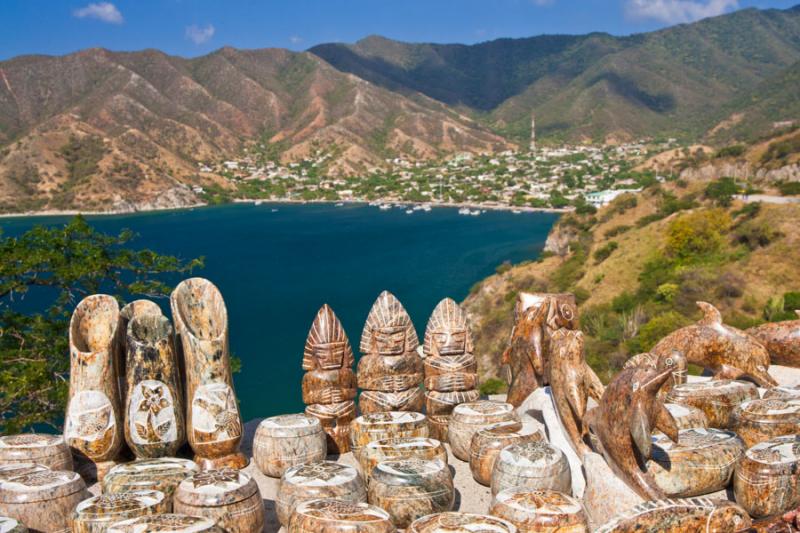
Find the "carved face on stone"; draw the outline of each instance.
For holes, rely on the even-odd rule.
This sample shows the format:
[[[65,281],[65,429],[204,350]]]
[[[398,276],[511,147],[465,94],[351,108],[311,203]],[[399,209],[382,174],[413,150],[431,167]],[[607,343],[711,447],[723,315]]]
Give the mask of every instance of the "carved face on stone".
[[[384,356],[396,356],[416,350],[418,343],[418,339],[410,318],[405,309],[397,298],[385,290],[374,303],[368,315],[361,338],[360,349],[363,354],[374,354]]]
[[[343,327],[331,308],[326,304],[319,310],[310,330],[306,341],[302,366],[304,370],[322,369],[329,370],[351,367],[354,361],[352,349]]]
[[[379,355],[401,355],[405,350],[405,328],[401,326],[388,326],[376,329],[373,334],[375,343],[376,350]]]
[[[473,345],[465,314],[458,304],[450,298],[444,298],[435,308],[427,324],[423,348],[426,356],[457,356],[472,352]]]

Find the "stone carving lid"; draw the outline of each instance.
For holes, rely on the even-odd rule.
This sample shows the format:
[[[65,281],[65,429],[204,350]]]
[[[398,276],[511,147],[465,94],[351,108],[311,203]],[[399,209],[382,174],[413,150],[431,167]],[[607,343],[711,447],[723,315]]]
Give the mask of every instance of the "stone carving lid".
[[[0,437],[0,462],[7,461],[23,460],[36,461],[36,459],[48,457],[62,453],[66,450],[66,444],[62,435],[57,435],[38,433],[29,433],[25,434],[11,435]]]
[[[295,466],[287,470],[284,475],[283,481],[291,485],[310,487],[320,487],[339,486],[349,484],[358,478],[358,473],[354,467],[330,461],[321,461],[321,462]]]
[[[678,384],[667,394],[668,401],[678,403],[695,399],[702,399],[712,405],[725,406],[734,406],[746,400],[760,397],[755,385],[749,382],[734,380],[710,380],[706,381]]]
[[[512,468],[518,473],[522,473],[527,477],[539,477],[543,472],[547,478],[552,476],[552,467],[561,464],[563,470],[569,466],[561,450],[546,442],[536,441],[509,446],[501,450],[495,468],[502,471],[506,468]]]
[[[772,399],[776,398],[793,399],[800,399],[800,386],[786,387],[788,386],[778,386],[767,389],[764,394],[762,399]]]
[[[154,532],[173,533],[196,533],[207,532],[222,533],[221,529],[216,526],[216,522],[210,518],[177,514],[157,514],[133,518],[114,523],[108,528],[107,533],[150,533]]]
[[[402,437],[398,438],[389,438],[372,441],[365,445],[361,454],[373,452],[377,454],[385,454],[388,456],[409,456],[417,454],[437,454],[442,448],[442,443],[438,440],[426,437]]]
[[[665,403],[664,406],[673,417],[679,429],[684,429],[700,427],[708,427],[708,419],[703,411],[691,405],[684,405],[676,403]]]
[[[679,431],[678,443],[674,442],[664,434],[659,432],[652,437],[653,447],[652,445],[651,460],[664,465],[668,470],[670,465],[678,456],[686,465],[707,469],[726,469],[738,461],[743,446],[741,440],[734,432],[711,428],[691,428]],[[715,465],[708,461],[708,454],[715,450],[714,457],[718,461]],[[707,453],[696,454],[702,450],[707,450]]]
[[[48,467],[34,463],[27,462],[25,463],[20,463],[0,464],[0,481],[7,480],[15,477],[37,472],[47,471],[51,470]]]
[[[115,483],[117,479],[124,480],[125,486],[133,488],[139,483],[145,486],[151,486],[154,481],[173,479],[182,479],[200,471],[199,466],[193,461],[187,459],[171,457],[137,460],[132,462],[118,465],[112,468],[106,475],[104,479],[104,486]]]
[[[384,412],[365,414],[356,418],[353,424],[359,428],[358,431],[375,432],[385,432],[390,428],[395,426],[400,427],[415,427],[426,423],[426,416],[418,412],[404,411],[390,411]]]
[[[143,511],[152,510],[156,511],[163,507],[165,496],[163,492],[154,490],[142,490],[106,495],[99,495],[82,501],[75,507],[75,514],[83,520],[100,520],[111,522],[122,519]]]
[[[227,505],[243,500],[253,495],[258,489],[256,482],[248,473],[231,468],[223,468],[202,471],[182,481],[177,489],[176,498],[181,502],[192,506],[203,507],[213,507]]]
[[[443,476],[449,477],[449,471],[445,462],[439,459],[426,460],[417,458],[383,460],[375,468],[372,474],[372,481],[391,485],[402,486],[415,485]],[[441,487],[435,492],[445,492],[445,488]],[[429,490],[433,488],[426,485]]]
[[[773,438],[755,445],[745,451],[744,458],[748,461],[747,474],[753,474],[758,477],[763,476],[793,475],[797,470],[800,459],[800,435],[787,435]],[[738,475],[743,475],[744,470],[740,470]]]
[[[36,471],[31,471],[0,480],[0,503],[21,504],[56,499],[76,493],[86,488],[85,482],[77,473],[69,471],[52,471],[48,469]]]
[[[586,523],[586,518],[582,504],[579,500],[558,491],[533,489],[522,487],[513,487],[499,492],[495,497],[491,513],[519,525],[525,524],[545,526],[551,525],[557,528],[566,528]]]
[[[382,508],[362,502],[353,502],[329,498],[304,501],[297,505],[293,514],[311,518],[314,523],[329,522],[336,527],[335,531],[349,532],[372,531],[377,527],[388,525],[394,532],[394,528],[390,526],[390,515]]]
[[[446,512],[426,516],[418,519],[409,526],[407,533],[516,533],[517,529],[511,522],[494,516],[456,512]]]
[[[460,404],[455,407],[452,414],[454,419],[466,424],[484,424],[503,421],[513,413],[514,407],[508,403],[484,400],[473,402]]]
[[[315,434],[323,431],[319,419],[313,416],[300,413],[301,414],[290,414],[275,416],[265,419],[259,424],[258,435],[274,438],[289,438],[302,437]]]
[[[743,420],[749,420],[761,423],[800,423],[800,399],[787,399],[774,398],[770,399],[758,399],[745,402],[739,405],[736,409],[734,416]]]

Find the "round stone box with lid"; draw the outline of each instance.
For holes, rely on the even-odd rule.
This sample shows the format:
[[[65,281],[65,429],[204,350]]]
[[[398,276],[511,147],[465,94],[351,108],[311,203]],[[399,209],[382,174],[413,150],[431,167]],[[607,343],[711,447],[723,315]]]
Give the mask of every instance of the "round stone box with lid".
[[[796,507],[800,504],[800,486],[799,482],[800,464],[800,435],[776,437],[747,449],[736,467],[734,477],[734,491],[736,502],[744,508],[752,517],[762,517],[780,513]]]
[[[0,533],[27,533],[28,529],[17,521],[18,520],[12,518],[0,516]]]
[[[0,516],[6,516],[16,519],[33,531],[64,532],[69,531],[69,517],[78,503],[91,496],[86,489],[85,481],[76,473],[68,471],[54,471],[43,469],[30,471],[18,475],[0,479]]]
[[[754,400],[743,403],[736,407],[733,413],[733,429],[742,439],[748,448],[777,436],[796,434],[800,433],[800,399],[773,399]]]
[[[423,517],[416,520],[406,529],[406,533],[517,533],[517,529],[511,522],[494,516],[457,512],[444,512]]]
[[[795,399],[800,400],[800,387],[796,386],[792,387],[786,386],[778,386],[767,389],[764,393],[762,399],[785,399],[790,400]]]
[[[288,533],[393,533],[397,530],[392,523],[389,514],[383,509],[361,502],[353,502],[335,499],[318,499],[302,502],[297,506],[291,516],[288,528]]]
[[[205,517],[176,514],[156,514],[129,519],[114,523],[108,528],[107,533],[149,533],[154,532],[177,533],[225,533],[225,531],[216,525],[215,520]]]
[[[516,487],[500,491],[493,499],[490,514],[507,520],[515,525],[520,533],[585,533],[589,531],[586,514],[580,501],[561,492],[549,490],[539,490]]]
[[[73,533],[105,533],[111,524],[124,520],[137,517],[162,513],[168,510],[165,495],[161,491],[143,490],[114,494],[95,496],[79,503],[72,514],[71,525]]]
[[[0,481],[7,480],[17,477],[38,472],[49,471],[49,467],[34,463],[9,463],[7,464],[0,464]]]
[[[354,467],[330,461],[324,461],[305,465],[299,465],[288,469],[281,478],[275,502],[278,519],[283,526],[287,525],[295,506],[304,501],[325,498],[339,499],[352,502],[367,502],[367,496],[364,482]]]
[[[363,478],[368,481],[375,466],[381,461],[414,458],[426,460],[440,459],[447,464],[447,453],[441,442],[435,439],[423,437],[407,437],[394,439],[384,439],[370,442],[361,449],[359,456],[359,465]]]
[[[73,470],[72,456],[63,436],[37,433],[24,434],[12,435],[0,437],[0,464],[5,463],[33,462],[47,467],[53,470]]]
[[[191,460],[171,457],[154,459],[143,459],[115,466],[105,476],[102,485],[104,494],[114,494],[139,490],[158,490],[165,494],[168,511],[172,508],[173,497],[177,487],[183,480],[199,471],[199,466]]]
[[[253,454],[254,460],[261,472],[270,477],[281,477],[287,468],[298,465],[306,464],[324,460],[327,454],[326,435],[318,418],[304,414],[290,414],[267,418],[260,423],[255,434],[253,445]]]
[[[218,526],[229,533],[261,533],[265,522],[265,511],[260,491],[254,479],[247,473],[231,468],[202,471],[182,481],[176,490],[173,506],[174,512],[194,516],[202,516],[215,520]]]
[[[651,459],[647,463],[647,470],[652,476],[659,488],[669,497],[686,497],[704,495],[724,489],[729,484],[736,465],[745,448],[740,438],[734,432],[710,428],[680,429],[678,442],[674,443],[665,435],[660,433],[653,436]]]
[[[391,438],[414,437],[429,437],[429,429],[426,416],[420,413],[407,411],[391,411],[366,414],[360,416],[353,421],[350,428],[351,444],[351,449],[357,458],[362,447],[373,441]]]
[[[678,384],[669,392],[666,399],[666,403],[675,403],[695,407],[703,411],[707,418],[709,427],[723,429],[730,429],[732,422],[732,413],[734,408],[743,402],[759,398],[759,394],[755,385],[749,382],[729,380],[713,380],[700,382]]]
[[[400,529],[404,529],[417,518],[433,513],[448,511],[452,509],[455,496],[452,476],[446,463],[438,460],[402,459],[385,461],[378,464],[373,471],[369,486],[368,498],[370,503],[386,510],[390,515],[393,523]]]
[[[571,495],[571,474],[569,464],[563,452],[546,442],[530,442],[510,446],[502,449],[495,463],[491,479],[492,494],[495,495],[502,490],[513,487],[525,487],[535,489],[547,489],[559,491]]]
[[[681,429],[700,428],[708,428],[708,420],[704,412],[696,407],[671,403],[665,403],[665,407],[673,417],[679,430]]]
[[[491,476],[497,457],[502,449],[511,445],[529,442],[546,441],[544,427],[536,421],[531,421],[524,425],[517,421],[499,423],[479,430],[473,436],[470,448],[470,467],[474,479],[487,487],[491,481]]]
[[[479,430],[499,422],[518,421],[519,419],[512,405],[508,403],[489,401],[478,401],[457,405],[453,410],[448,426],[448,438],[453,454],[463,461],[470,461],[470,446],[473,435]]]

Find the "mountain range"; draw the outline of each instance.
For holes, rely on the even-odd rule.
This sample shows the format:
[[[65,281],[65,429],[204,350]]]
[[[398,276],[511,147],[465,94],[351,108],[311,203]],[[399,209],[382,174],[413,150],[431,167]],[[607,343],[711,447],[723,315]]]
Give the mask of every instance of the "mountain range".
[[[199,162],[237,156],[254,140],[270,145],[286,161],[301,158],[321,149],[333,153],[328,173],[355,174],[380,165],[389,157],[430,158],[457,151],[491,152],[511,147],[529,138],[531,115],[535,113],[538,137],[555,141],[618,141],[647,136],[667,136],[721,143],[751,139],[770,132],[776,122],[800,119],[797,84],[800,73],[800,8],[782,10],[746,10],[654,32],[622,37],[596,33],[578,36],[548,35],[522,39],[502,39],[474,45],[410,44],[373,36],[352,44],[324,44],[302,53],[279,49],[239,50],[227,47],[191,60],[152,50],[123,53],[94,48],[62,56],[22,56],[0,62],[0,210],[85,208],[102,210],[191,204],[197,200],[189,186],[215,180],[198,174]]]

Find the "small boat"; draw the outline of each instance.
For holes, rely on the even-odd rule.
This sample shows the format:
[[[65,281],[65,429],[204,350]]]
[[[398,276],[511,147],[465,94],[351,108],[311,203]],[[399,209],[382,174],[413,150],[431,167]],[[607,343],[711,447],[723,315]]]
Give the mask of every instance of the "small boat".
[[[344,206],[344,203],[343,202],[339,202],[335,204],[336,207],[340,207]]]
[[[430,205],[424,205],[423,207],[422,205],[422,210],[426,212],[430,212],[432,208],[431,207]]]
[[[389,204],[381,204],[379,207],[380,210],[387,210],[391,209],[392,206]]]
[[[458,214],[461,215],[467,215],[471,214],[470,209],[466,207],[463,207],[458,210]]]
[[[523,213],[522,212],[522,211],[517,209],[513,209],[515,210],[512,210],[512,214],[516,214],[515,215]]]
[[[255,206],[259,206],[263,203],[262,200],[256,200],[254,203]]]
[[[479,216],[481,213],[481,211],[476,209],[477,210],[471,211],[468,213],[472,216]]]
[[[414,210],[412,209],[408,209],[404,212],[407,214],[413,214]]]

